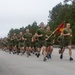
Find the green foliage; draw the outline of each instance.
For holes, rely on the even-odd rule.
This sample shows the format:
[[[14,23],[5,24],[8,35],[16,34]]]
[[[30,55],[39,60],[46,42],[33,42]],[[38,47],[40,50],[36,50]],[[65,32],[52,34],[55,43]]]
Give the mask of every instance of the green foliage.
[[[9,31],[8,35],[9,33],[11,37],[14,33],[20,34],[18,33],[21,32],[25,33],[25,30],[28,29],[29,29],[32,34],[34,34],[39,27],[38,26],[36,21],[35,20],[31,26],[29,23],[29,25],[24,28],[25,27],[23,27],[19,29],[13,29],[13,28]]]

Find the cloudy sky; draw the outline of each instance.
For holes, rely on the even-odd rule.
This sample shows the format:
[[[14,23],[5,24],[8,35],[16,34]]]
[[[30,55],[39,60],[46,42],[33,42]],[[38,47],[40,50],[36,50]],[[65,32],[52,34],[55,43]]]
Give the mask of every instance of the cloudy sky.
[[[0,37],[2,37],[6,36],[10,29],[13,28],[19,28],[24,26],[24,27],[28,25],[28,24],[32,24],[35,20],[39,25],[40,22],[44,22],[46,25],[48,21],[47,21],[49,13],[49,9],[50,11],[54,6],[60,2],[64,1],[62,0],[0,0]]]

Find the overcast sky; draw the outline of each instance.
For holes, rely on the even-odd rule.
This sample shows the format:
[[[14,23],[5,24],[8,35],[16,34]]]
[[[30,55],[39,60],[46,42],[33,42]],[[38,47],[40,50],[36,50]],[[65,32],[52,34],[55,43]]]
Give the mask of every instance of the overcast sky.
[[[28,24],[32,24],[35,20],[39,25],[40,22],[44,22],[46,25],[48,21],[49,10],[51,10],[54,6],[60,2],[64,1],[62,0],[0,0],[0,37],[2,37],[6,36],[10,29],[13,28],[19,28],[24,26],[24,27],[28,25]]]

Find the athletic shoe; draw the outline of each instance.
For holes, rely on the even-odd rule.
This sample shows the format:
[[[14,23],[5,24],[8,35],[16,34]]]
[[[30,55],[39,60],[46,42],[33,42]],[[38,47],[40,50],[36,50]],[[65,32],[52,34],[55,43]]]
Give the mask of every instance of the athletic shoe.
[[[37,53],[35,53],[35,56],[37,56]]]
[[[51,59],[51,54],[49,54],[49,58]]]
[[[46,57],[49,59],[49,53]]]
[[[30,56],[31,56],[30,52],[29,55]]]
[[[37,57],[38,58],[39,58],[40,54],[38,52]]]
[[[44,61],[46,61],[47,60],[45,56],[43,60]]]
[[[69,60],[72,61],[73,59],[71,56]]]
[[[61,59],[63,59],[63,55],[61,53],[60,58]]]

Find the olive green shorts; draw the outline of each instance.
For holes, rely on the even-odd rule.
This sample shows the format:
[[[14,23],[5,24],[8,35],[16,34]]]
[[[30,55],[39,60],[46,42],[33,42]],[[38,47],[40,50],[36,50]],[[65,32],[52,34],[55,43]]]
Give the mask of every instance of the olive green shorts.
[[[23,43],[19,43],[19,47],[25,47],[25,44]]]
[[[31,42],[25,42],[25,47],[31,47]]]
[[[65,41],[64,43],[64,47],[71,45],[72,45],[72,42],[70,41]]]
[[[35,46],[35,42],[32,42],[31,45],[31,47],[34,47]]]
[[[13,42],[13,46],[18,46],[18,43],[17,42]]]
[[[52,46],[54,45],[52,43],[47,41],[46,44],[47,47]]]
[[[63,48],[64,46],[64,42],[60,42],[59,44],[59,48]]]
[[[38,47],[39,44],[38,41],[35,41],[35,43],[34,47]]]
[[[45,40],[39,40],[38,43],[38,48],[41,48],[43,46],[47,46],[47,44]]]
[[[13,47],[13,43],[9,43],[9,47]]]
[[[36,47],[34,48],[38,47],[39,44],[38,41],[33,42],[31,43],[31,47]]]

